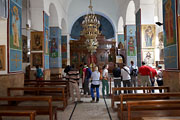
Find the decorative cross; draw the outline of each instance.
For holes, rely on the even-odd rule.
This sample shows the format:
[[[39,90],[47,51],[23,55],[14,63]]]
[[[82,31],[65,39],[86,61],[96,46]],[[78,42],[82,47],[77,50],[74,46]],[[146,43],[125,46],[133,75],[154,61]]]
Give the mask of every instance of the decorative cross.
[[[57,61],[53,60],[52,61],[51,63],[54,64],[52,65],[57,64]]]
[[[14,55],[15,59],[11,59],[12,62],[15,62],[16,68],[18,67],[18,62],[22,61],[20,60],[22,59],[18,59],[18,57],[17,53]]]

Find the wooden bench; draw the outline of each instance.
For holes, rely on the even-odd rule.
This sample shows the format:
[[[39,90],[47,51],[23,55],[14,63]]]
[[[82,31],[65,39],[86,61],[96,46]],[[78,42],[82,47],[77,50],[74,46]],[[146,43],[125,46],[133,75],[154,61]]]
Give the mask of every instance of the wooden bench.
[[[2,116],[29,116],[30,120],[35,120],[36,111],[32,110],[22,110],[24,111],[18,110],[20,111],[14,110],[0,110],[0,120],[2,120]]]
[[[69,81],[65,80],[56,79],[58,80],[25,80],[24,82],[24,86],[43,86],[43,84],[47,86],[51,86],[56,85],[57,86],[62,85],[66,85],[65,93],[66,91],[69,98],[70,94],[69,83]]]
[[[49,120],[53,120],[53,115],[55,118],[55,120],[57,120],[57,107],[53,106],[52,105],[52,97],[50,96],[15,96],[11,97],[13,96],[10,96],[6,97],[0,97],[0,101],[5,101],[9,103],[13,101],[17,102],[34,101],[44,101],[48,102],[48,106],[31,106],[33,105],[29,106],[25,105],[26,106],[21,105],[23,106],[11,105],[12,104],[2,105],[0,107],[0,111],[5,111],[9,110],[18,111],[25,111],[29,110],[32,111],[30,110],[36,111],[36,114],[39,115],[49,115]]]
[[[120,104],[118,108],[118,115],[121,119],[122,120],[123,118],[123,112],[127,110],[126,103],[128,101],[134,101],[143,100],[141,101],[146,100],[155,100],[175,98],[180,98],[180,93],[172,93],[168,92],[170,93],[147,93],[131,94],[121,94],[119,100],[120,98]],[[145,111],[145,108],[141,108],[144,109]]]
[[[135,114],[138,118],[142,117],[163,116],[161,117],[174,116],[180,116],[180,99],[176,100],[154,100],[138,101],[129,101],[127,102],[128,112],[128,120],[131,120],[132,115],[132,111],[133,113],[135,110],[134,116]],[[138,108],[141,107],[142,109],[142,107],[146,109],[146,112],[144,109],[140,110],[137,111],[136,108]],[[141,114],[138,114],[139,113]],[[143,113],[145,114],[142,114]]]
[[[127,90],[132,90],[130,91],[135,90],[140,90],[144,91],[145,90],[151,93],[153,89],[154,90],[164,90],[165,92],[169,92],[170,90],[170,88],[166,86],[161,86],[159,87],[126,87],[116,88],[112,88],[111,104],[111,106],[115,111],[114,106],[114,105],[116,101],[119,101],[119,95],[115,95],[116,90],[117,91],[121,91],[122,94],[122,91]]]
[[[58,107],[58,110],[63,110],[67,107],[68,101],[67,97],[66,96],[68,95],[65,95],[65,87],[61,86],[59,87],[55,88],[57,87],[16,87],[8,88],[7,90],[8,96],[11,96],[11,92],[14,91],[25,91],[23,92],[28,91],[32,91],[36,93],[38,94],[36,95],[45,95],[52,96],[52,100],[55,101],[62,101],[63,103],[63,107]]]
[[[31,87],[53,87],[56,86],[54,87],[63,86],[65,87],[65,94],[68,100],[70,96],[69,83],[66,81],[44,81],[44,80],[40,82],[38,81],[32,81],[26,82],[25,81],[24,86]]]

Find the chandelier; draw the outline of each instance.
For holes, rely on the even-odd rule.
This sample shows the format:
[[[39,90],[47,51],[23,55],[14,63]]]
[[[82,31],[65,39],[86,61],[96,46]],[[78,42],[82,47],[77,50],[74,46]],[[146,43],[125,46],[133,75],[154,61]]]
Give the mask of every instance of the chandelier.
[[[85,45],[87,46],[88,52],[92,52],[90,53],[96,52],[96,50],[98,46],[98,42],[96,38],[100,33],[99,30],[100,25],[100,21],[98,20],[96,15],[93,12],[92,7],[93,9],[92,2],[91,0],[90,0],[89,11],[90,12],[86,15],[85,16],[84,21],[83,19],[82,26],[83,28],[82,33],[85,37],[86,38]]]

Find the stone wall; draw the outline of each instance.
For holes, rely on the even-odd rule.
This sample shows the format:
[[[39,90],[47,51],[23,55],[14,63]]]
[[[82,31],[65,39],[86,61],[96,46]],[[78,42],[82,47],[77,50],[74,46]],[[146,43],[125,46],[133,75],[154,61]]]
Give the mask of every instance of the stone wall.
[[[173,92],[180,92],[180,71],[171,70],[167,70],[163,72],[163,78],[164,84],[165,86],[169,86],[170,87],[170,91]]]
[[[24,85],[24,73],[17,73],[13,74],[10,74],[0,75],[0,96],[7,96],[7,88],[12,87],[23,87]],[[21,92],[14,92],[13,95],[21,95],[23,94],[22,90]]]

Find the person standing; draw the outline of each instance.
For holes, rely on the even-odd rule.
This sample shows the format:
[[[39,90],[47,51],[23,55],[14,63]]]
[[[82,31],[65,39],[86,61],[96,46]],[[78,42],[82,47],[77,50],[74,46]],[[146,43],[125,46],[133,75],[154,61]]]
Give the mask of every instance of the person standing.
[[[130,87],[131,85],[131,79],[129,66],[128,68],[124,62],[123,67],[121,70],[121,74],[123,83],[123,87]],[[124,92],[125,93],[127,93],[126,89]],[[128,93],[131,93],[131,91],[128,91]]]
[[[88,95],[90,95],[89,84],[89,80],[91,76],[92,72],[90,68],[88,68],[90,67],[85,64],[85,66],[83,70],[83,77],[84,81],[83,79],[83,84],[84,88],[83,86],[84,90],[84,94],[85,96],[88,92]]]
[[[113,70],[114,83],[114,87],[121,87],[121,70],[118,65],[119,64],[115,64],[115,68]],[[116,95],[121,93],[121,92],[120,90],[118,94],[118,91],[115,91],[115,93]]]
[[[131,61],[131,64],[129,68],[130,68],[131,84],[131,86],[137,87],[137,78],[138,68],[135,64],[134,66],[134,61]],[[136,89],[135,91],[134,89],[134,93],[137,93]]]
[[[104,64],[103,70],[102,77],[103,75],[102,84],[102,95],[105,96],[105,88],[106,90],[106,95],[109,96],[109,89],[108,78],[109,80],[108,75],[108,64],[106,64],[105,66]]]
[[[70,70],[66,76],[69,80],[70,94],[70,95],[72,98],[72,102],[75,102],[74,91],[75,90],[77,97],[77,102],[80,103],[84,101],[81,101],[79,88],[78,84],[79,78],[79,70],[76,69],[74,65],[72,65]]]
[[[150,77],[151,79],[152,74],[151,69],[147,66],[146,66],[144,61],[143,60],[142,65],[139,69],[138,79],[141,80],[141,86],[145,87],[146,86],[151,86]]]
[[[157,81],[156,79],[158,86],[163,86],[163,77],[162,68],[163,67],[159,66],[157,68]],[[161,94],[162,92],[162,90],[158,90],[160,91]]]
[[[151,67],[150,67],[152,74],[151,79],[150,77],[151,82],[151,86],[154,86],[155,80],[155,76],[157,76],[157,74],[156,70]],[[154,93],[154,90],[152,90],[152,93]]]
[[[95,67],[94,70],[94,72],[92,72],[91,79],[92,79],[91,88],[91,93],[92,101],[90,102],[94,102],[95,101],[94,90],[96,87],[96,102],[99,102],[99,93],[100,79],[100,72],[98,71],[98,67]]]
[[[43,80],[43,73],[41,69],[41,67],[40,69],[38,64],[36,67],[36,80]]]

